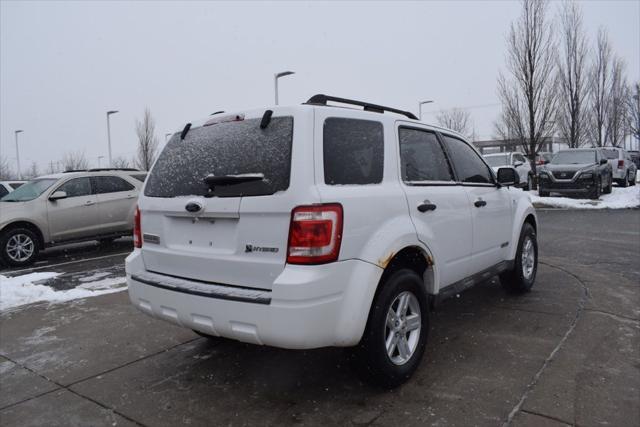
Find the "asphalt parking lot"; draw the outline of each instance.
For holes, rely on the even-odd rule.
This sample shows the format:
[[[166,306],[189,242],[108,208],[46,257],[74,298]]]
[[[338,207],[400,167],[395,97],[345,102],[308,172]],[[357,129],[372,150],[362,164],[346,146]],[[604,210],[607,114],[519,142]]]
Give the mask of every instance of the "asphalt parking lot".
[[[38,304],[0,314],[0,422],[3,426],[224,425],[320,425],[551,426],[640,425],[640,210],[599,211],[540,210],[540,263],[534,291],[521,297],[506,294],[494,279],[445,302],[432,316],[432,329],[425,357],[416,375],[405,385],[391,392],[376,389],[361,383],[344,363],[342,350],[287,351],[224,341],[213,342],[163,322],[149,318],[130,306],[126,291],[56,305]],[[123,274],[123,261],[131,243],[125,239],[106,249],[91,244],[47,252],[35,271],[61,271],[55,286],[68,287],[78,275],[100,273]]]

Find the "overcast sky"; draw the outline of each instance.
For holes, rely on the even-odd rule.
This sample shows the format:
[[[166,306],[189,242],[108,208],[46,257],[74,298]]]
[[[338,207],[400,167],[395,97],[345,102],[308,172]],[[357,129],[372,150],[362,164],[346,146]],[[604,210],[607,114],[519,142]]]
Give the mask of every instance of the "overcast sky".
[[[0,154],[15,164],[14,129],[23,129],[19,143],[23,170],[34,160],[43,171],[48,162],[59,160],[65,151],[83,151],[94,167],[98,156],[107,156],[106,110],[121,110],[111,118],[113,156],[134,156],[136,148],[134,121],[148,105],[156,120],[159,137],[182,128],[185,123],[216,111],[268,106],[273,103],[273,72],[290,69],[297,74],[280,80],[280,104],[299,104],[317,92],[371,101],[417,112],[418,100],[433,99],[436,103],[425,106],[425,121],[434,121],[434,110],[469,106],[478,136],[490,138],[497,111],[496,77],[504,62],[506,32],[520,10],[519,2],[499,1],[306,3],[300,2],[141,2],[28,2],[0,1]],[[581,1],[587,31],[593,39],[599,25],[608,29],[614,51],[626,61],[629,80],[640,80],[640,1]],[[553,2],[550,7],[554,15],[561,3]]]

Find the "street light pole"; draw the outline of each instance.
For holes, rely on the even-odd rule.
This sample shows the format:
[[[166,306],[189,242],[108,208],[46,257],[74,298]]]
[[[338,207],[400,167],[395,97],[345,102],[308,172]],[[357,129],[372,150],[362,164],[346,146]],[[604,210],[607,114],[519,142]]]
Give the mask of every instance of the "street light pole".
[[[274,80],[275,100],[275,105],[279,105],[278,98],[278,78],[294,74],[296,72],[290,71],[283,71],[285,72],[280,72],[275,74],[274,76]]]
[[[422,120],[422,105],[425,104],[433,103],[435,101],[431,100],[425,100],[427,101],[423,101],[419,102],[419,119]]]
[[[23,132],[23,130],[15,130],[15,136],[16,152],[16,156],[18,172],[18,176],[21,181],[22,179],[22,174],[21,170],[19,153],[18,138],[18,134]]]
[[[107,124],[108,144],[108,153],[109,167],[112,167],[112,151],[111,146],[110,125],[110,115],[118,112],[118,110],[110,110],[109,112],[108,110],[106,114],[107,118]]]

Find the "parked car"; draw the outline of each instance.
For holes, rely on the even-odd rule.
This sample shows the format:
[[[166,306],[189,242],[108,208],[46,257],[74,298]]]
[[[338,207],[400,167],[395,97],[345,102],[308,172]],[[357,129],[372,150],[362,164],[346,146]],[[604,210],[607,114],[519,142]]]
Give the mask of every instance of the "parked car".
[[[553,156],[553,153],[549,152],[539,152],[536,156],[536,165],[540,166],[550,162]]]
[[[640,169],[640,151],[634,150],[629,150],[628,152],[633,163],[636,165],[637,169]]]
[[[505,287],[523,293],[533,286],[537,269],[536,214],[527,194],[511,187],[519,181],[512,168],[499,168],[496,178],[480,154],[456,132],[423,124],[411,113],[353,100],[317,95],[301,106],[269,108],[217,115],[188,125],[170,139],[151,171],[139,199],[134,232],[134,251],[125,261],[131,302],[145,313],[209,336],[218,336],[249,343],[293,349],[308,349],[328,346],[349,347],[355,367],[368,379],[392,388],[405,381],[419,365],[427,340],[430,304],[499,273]],[[326,106],[331,102],[365,107],[361,110]]]
[[[572,149],[561,150],[555,154],[550,163],[543,165],[539,171],[539,196],[544,197],[549,196],[550,192],[576,194],[583,194],[592,199],[598,199],[602,193],[609,194],[612,190],[612,169],[602,149],[596,148]]]
[[[85,240],[99,240],[106,243],[125,235],[131,235],[136,201],[142,182],[131,176],[138,171],[124,170],[100,170],[62,173],[39,177],[27,183],[0,199],[0,256],[5,263],[11,266],[26,266],[33,262],[41,249],[55,244]]]
[[[603,149],[604,154],[612,168],[612,175],[617,184],[622,187],[627,187],[630,185],[636,185],[636,180],[637,168],[630,155],[626,150],[616,147],[608,147]]]
[[[519,176],[519,179],[522,184],[522,187],[527,191],[533,188],[533,178],[531,165],[524,155],[519,152],[508,152],[506,153],[489,154],[483,156],[485,160],[493,170],[497,172],[498,168],[503,167],[514,167]]]
[[[21,181],[16,180],[12,181],[0,181],[0,198],[1,198],[7,194],[8,194],[16,189],[26,182],[27,181]]]

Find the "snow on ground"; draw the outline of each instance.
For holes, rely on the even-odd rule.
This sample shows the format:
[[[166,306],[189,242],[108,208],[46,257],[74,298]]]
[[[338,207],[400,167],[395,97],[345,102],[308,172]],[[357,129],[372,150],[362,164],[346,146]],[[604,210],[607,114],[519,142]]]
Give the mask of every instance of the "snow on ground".
[[[554,196],[548,197],[539,197],[537,190],[529,192],[532,203],[537,207],[569,208],[570,209],[615,209],[636,208],[640,207],[640,186],[637,185],[625,188],[619,187],[612,187],[612,194],[602,194],[598,200],[572,198],[568,197],[558,197]]]
[[[43,302],[58,303],[83,298],[91,297],[121,291],[127,289],[125,283],[127,278],[121,277],[104,279],[92,282],[84,282],[78,287],[71,289],[58,291],[48,286],[39,283],[55,277],[60,273],[46,272],[41,273],[32,273],[14,277],[8,277],[0,275],[0,311],[36,302]]]

